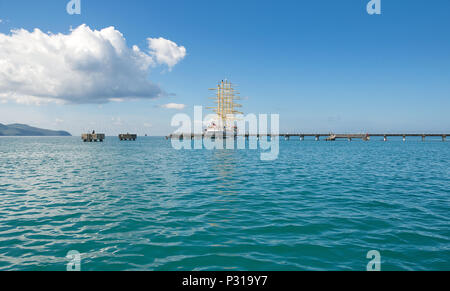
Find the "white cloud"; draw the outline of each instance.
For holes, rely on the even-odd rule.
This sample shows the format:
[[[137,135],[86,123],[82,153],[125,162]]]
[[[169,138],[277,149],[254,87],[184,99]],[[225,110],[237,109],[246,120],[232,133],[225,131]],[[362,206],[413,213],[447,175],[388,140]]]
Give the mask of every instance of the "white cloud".
[[[168,109],[172,109],[181,110],[185,108],[187,106],[183,104],[169,103],[168,104],[162,105],[160,106],[163,108]]]
[[[182,46],[178,46],[175,42],[159,37],[161,38],[148,38],[148,43],[149,47],[152,51],[151,50],[151,55],[155,57],[157,62],[161,64],[166,64],[170,69],[176,64],[183,59],[186,55],[186,49]]]
[[[133,99],[154,98],[167,95],[162,89],[148,79],[149,69],[159,63],[164,63],[171,67],[183,58],[185,54],[176,53],[176,43],[160,38],[155,46],[149,46],[150,52],[143,52],[136,46],[128,47],[124,36],[112,26],[101,30],[93,30],[86,25],[81,25],[66,34],[57,34],[45,33],[38,29],[31,32],[21,29],[12,31],[10,35],[0,33],[0,101],[9,100],[27,104],[34,104],[54,102],[59,103],[93,103],[100,104],[112,101],[123,101]],[[169,43],[169,53],[161,43]]]

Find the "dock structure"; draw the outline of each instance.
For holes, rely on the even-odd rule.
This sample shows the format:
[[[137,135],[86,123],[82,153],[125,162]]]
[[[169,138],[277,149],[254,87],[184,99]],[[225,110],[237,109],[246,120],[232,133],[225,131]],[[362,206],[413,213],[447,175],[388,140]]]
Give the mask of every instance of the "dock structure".
[[[105,134],[92,133],[90,134],[82,134],[81,139],[82,137],[83,142],[103,142],[105,138]]]
[[[128,134],[119,134],[119,136],[118,136],[120,141],[135,141],[137,138],[137,134],[132,134],[126,133]]]
[[[360,139],[364,141],[368,141],[370,140],[370,136],[367,134],[331,134],[330,136],[326,138],[326,141],[335,141],[339,139],[348,139],[346,140],[351,141],[354,139]]]
[[[380,133],[372,134],[339,134],[321,133],[317,134],[309,133],[301,133],[273,134],[239,134],[218,136],[217,134],[213,135],[207,134],[196,134],[182,133],[180,134],[172,134],[166,137],[166,139],[180,139],[215,138],[231,138],[244,137],[247,139],[251,137],[255,137],[259,139],[261,137],[272,137],[277,136],[283,138],[287,141],[294,137],[298,137],[301,141],[305,141],[305,137],[313,137],[316,141],[320,141],[321,136],[327,141],[335,141],[341,139],[345,139],[351,141],[354,139],[359,139],[365,141],[369,141],[373,137],[382,137],[384,141],[388,141],[388,137],[401,137],[405,142],[407,137],[421,137],[422,141],[426,141],[426,137],[441,137],[445,143],[447,136],[450,136],[450,133],[428,134],[419,133],[405,134],[398,133],[384,134]]]

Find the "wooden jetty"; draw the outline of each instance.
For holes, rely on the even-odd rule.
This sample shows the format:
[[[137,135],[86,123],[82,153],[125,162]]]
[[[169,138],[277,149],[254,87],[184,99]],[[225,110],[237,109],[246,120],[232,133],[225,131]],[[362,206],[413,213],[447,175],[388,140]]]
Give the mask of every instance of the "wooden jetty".
[[[128,134],[119,134],[119,136],[118,136],[120,141],[135,141],[137,138],[137,134],[132,134],[126,133]]]
[[[84,142],[103,142],[105,138],[105,134],[92,133],[90,134],[82,134],[82,136],[81,137]]]
[[[324,137],[326,141],[335,141],[339,139],[345,139],[351,141],[354,139],[360,139],[364,141],[369,141],[373,137],[382,137],[384,141],[388,141],[388,137],[402,137],[405,142],[407,137],[421,137],[422,141],[425,141],[426,137],[441,137],[442,141],[446,141],[447,136],[450,136],[450,133],[429,134],[419,133],[406,134],[398,133],[394,133],[384,134],[380,133],[370,134],[371,133],[363,134],[350,134],[316,133],[318,134],[310,133],[302,133],[270,134],[246,134],[235,134],[234,138],[240,137],[244,137],[247,139],[251,137],[257,137],[255,138],[266,137],[275,137],[277,136],[286,140],[297,137],[302,141],[305,140],[305,137],[313,137],[317,141]],[[195,134],[183,133],[181,134],[172,134],[166,137],[166,139],[180,139],[217,138],[231,138],[234,136],[223,136],[200,134]]]

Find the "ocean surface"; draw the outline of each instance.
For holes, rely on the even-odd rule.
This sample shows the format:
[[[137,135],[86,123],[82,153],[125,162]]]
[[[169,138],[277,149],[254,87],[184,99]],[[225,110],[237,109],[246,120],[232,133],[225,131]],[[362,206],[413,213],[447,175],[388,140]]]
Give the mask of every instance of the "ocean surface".
[[[74,250],[81,254],[80,270],[365,270],[370,260],[365,257],[369,251],[376,250],[381,254],[381,270],[450,270],[450,142],[430,139],[424,142],[410,138],[406,143],[393,138],[386,143],[375,139],[369,142],[355,141],[321,142],[297,140],[281,141],[279,158],[274,161],[261,161],[257,150],[175,150],[165,138],[141,137],[135,142],[119,142],[117,137],[108,137],[105,143],[82,143],[79,137],[36,138],[28,137],[1,137],[0,142],[0,270],[67,270],[67,252]]]

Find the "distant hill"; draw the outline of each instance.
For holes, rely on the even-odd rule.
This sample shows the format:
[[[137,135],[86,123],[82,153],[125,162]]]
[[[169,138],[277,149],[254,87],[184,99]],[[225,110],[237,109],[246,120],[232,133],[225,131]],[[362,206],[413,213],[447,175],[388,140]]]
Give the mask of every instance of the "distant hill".
[[[22,124],[16,124],[6,125],[0,124],[0,136],[71,136],[71,134],[65,131],[56,131],[44,129],[37,128]]]

